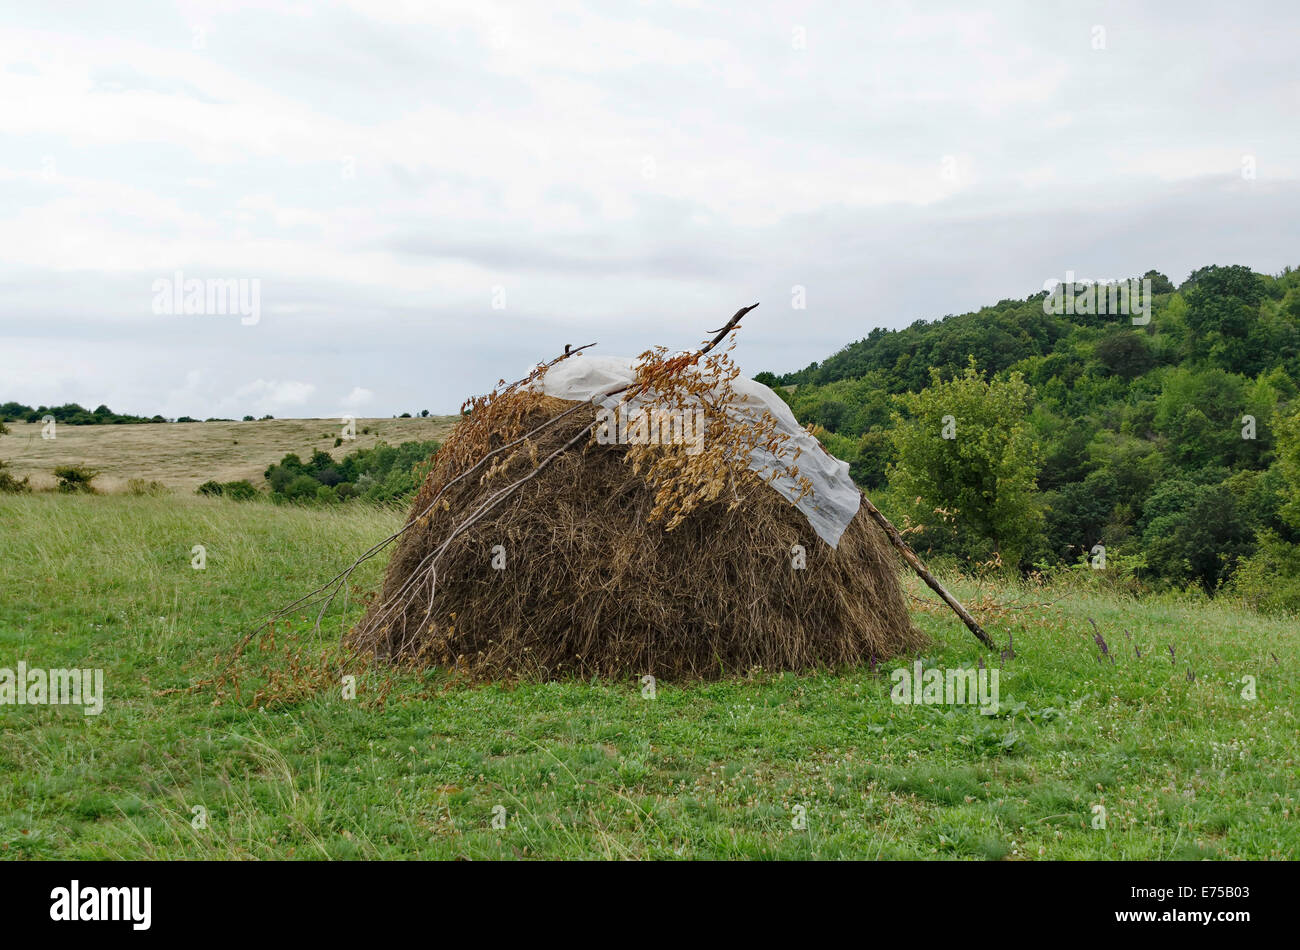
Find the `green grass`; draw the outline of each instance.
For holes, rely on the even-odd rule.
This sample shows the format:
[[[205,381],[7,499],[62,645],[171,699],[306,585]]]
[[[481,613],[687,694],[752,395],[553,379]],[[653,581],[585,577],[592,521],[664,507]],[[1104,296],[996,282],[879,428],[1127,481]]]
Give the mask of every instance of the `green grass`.
[[[1001,588],[997,598],[1035,604],[988,621],[998,642],[1013,634],[1016,655],[1001,673],[1002,714],[988,719],[970,707],[894,706],[888,672],[912,657],[835,675],[766,674],[706,684],[658,683],[657,699],[643,699],[636,681],[467,687],[436,674],[396,673],[385,704],[376,703],[377,678],[365,676],[356,701],[334,690],[264,711],[214,699],[213,692],[161,693],[209,676],[249,622],[312,588],[400,523],[400,514],[363,508],[303,510],[193,498],[27,496],[0,499],[0,666],[103,667],[107,707],[97,718],[70,707],[0,706],[0,856],[11,858],[513,858],[1294,858],[1300,850],[1296,622],[1249,615],[1222,604],[1159,598],[1136,602],[1098,593],[1047,595]],[[949,613],[915,603],[918,622],[935,638],[926,665],[971,665],[981,651]],[[1096,619],[1117,659],[1100,664],[1088,619]],[[334,613],[320,641],[336,642],[344,617]],[[207,547],[206,571],[189,566],[195,543]],[[1243,675],[1257,677],[1257,700],[1241,697]],[[1107,828],[1092,829],[1093,805],[1107,808]],[[191,827],[194,806],[207,810],[207,828]],[[496,805],[508,815],[504,831],[491,827]],[[798,805],[807,812],[806,830],[791,826]],[[377,564],[357,580],[366,589],[377,579]]]

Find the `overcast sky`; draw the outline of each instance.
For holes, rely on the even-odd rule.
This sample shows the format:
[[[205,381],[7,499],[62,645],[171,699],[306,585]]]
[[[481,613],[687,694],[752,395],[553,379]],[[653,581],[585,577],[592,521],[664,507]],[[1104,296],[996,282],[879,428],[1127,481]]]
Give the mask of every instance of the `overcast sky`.
[[[1036,292],[1052,277],[1126,277],[1156,267],[1178,282],[1201,264],[1246,264],[1265,273],[1300,264],[1300,3],[1209,3],[973,3],[421,2],[416,1],[139,3],[4,2],[0,30],[0,402],[107,404],[117,411],[200,416],[439,413],[575,343],[615,356],[693,344],[746,303],[763,303],[746,321],[737,355],[747,372],[796,370],[881,326],[897,327]],[[180,272],[185,280],[258,280],[258,315],[159,313],[157,288]],[[793,287],[805,288],[806,309],[795,309]]]

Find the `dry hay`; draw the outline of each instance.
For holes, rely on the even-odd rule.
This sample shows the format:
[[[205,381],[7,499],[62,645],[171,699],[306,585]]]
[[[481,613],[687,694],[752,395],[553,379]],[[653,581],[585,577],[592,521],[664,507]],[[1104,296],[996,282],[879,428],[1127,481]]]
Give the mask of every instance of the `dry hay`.
[[[594,424],[595,407],[519,391],[498,398],[491,413],[470,413],[438,454],[386,571],[381,593],[348,637],[353,648],[394,662],[455,668],[477,678],[627,677],[647,674],[670,679],[706,678],[764,670],[802,670],[871,664],[922,647],[925,638],[910,622],[891,549],[882,531],[860,511],[834,550],[818,537],[800,512],[750,472],[737,479],[734,496],[702,503],[670,531],[649,517],[656,504],[656,489],[626,461],[627,447],[598,444],[583,436]],[[456,528],[498,491],[531,474],[472,526],[457,535]],[[561,419],[476,467],[490,451],[512,443],[563,412]],[[806,570],[792,570],[792,546],[806,548]],[[493,548],[504,548],[505,570],[493,569]]]

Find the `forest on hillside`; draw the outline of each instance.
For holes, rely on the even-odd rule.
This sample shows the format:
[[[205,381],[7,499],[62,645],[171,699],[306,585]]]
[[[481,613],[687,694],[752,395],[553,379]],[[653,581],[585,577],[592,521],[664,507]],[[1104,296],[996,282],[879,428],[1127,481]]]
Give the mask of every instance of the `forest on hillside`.
[[[1104,569],[1144,587],[1231,591],[1262,608],[1300,609],[1300,270],[1265,276],[1240,265],[1198,268],[1180,286],[1149,270],[1149,311],[1140,318],[1112,312],[1061,312],[1045,292],[898,330],[876,329],[823,361],[784,375],[762,373],[755,377],[777,389],[832,453],[850,462],[853,477],[908,525],[916,548],[973,566],[991,561],[1023,570]]]

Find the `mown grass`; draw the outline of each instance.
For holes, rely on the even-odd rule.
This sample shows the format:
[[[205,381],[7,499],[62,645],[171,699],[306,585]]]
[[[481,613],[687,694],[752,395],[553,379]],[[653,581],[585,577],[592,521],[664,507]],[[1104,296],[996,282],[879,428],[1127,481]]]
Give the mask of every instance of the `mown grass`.
[[[0,666],[103,667],[107,706],[97,718],[68,707],[0,706],[0,856],[11,858],[517,858],[1294,858],[1300,849],[1297,815],[1297,624],[1169,597],[1136,602],[1098,593],[1065,594],[999,589],[996,597],[1019,605],[988,621],[999,643],[1013,637],[1015,657],[1001,662],[1001,715],[986,718],[971,707],[895,706],[888,671],[915,658],[831,675],[763,674],[705,684],[660,683],[650,700],[637,681],[466,686],[440,674],[395,673],[385,703],[377,703],[379,675],[364,677],[355,701],[333,689],[265,710],[214,700],[213,691],[164,693],[209,676],[249,622],[305,593],[401,522],[400,513],[363,508],[306,510],[196,498],[26,496],[0,499]],[[949,613],[915,603],[918,621],[934,638],[925,665],[971,665],[982,652]],[[1096,621],[1115,660],[1099,660],[1088,617]],[[334,642],[347,618],[335,611],[320,640]],[[207,548],[206,570],[190,567],[194,544]],[[1258,698],[1243,699],[1241,678],[1256,677]],[[1093,829],[1094,805],[1106,807],[1106,828]],[[362,588],[374,584],[380,564],[356,577]],[[206,809],[207,827],[194,828],[195,807]],[[505,829],[491,827],[496,807],[505,811]]]
[[[435,416],[394,419],[356,419],[354,439],[334,446],[342,431],[340,419],[282,419],[241,422],[156,423],[125,425],[58,425],[53,439],[43,438],[41,423],[7,423],[11,433],[3,437],[0,448],[14,478],[28,477],[34,490],[55,489],[54,467],[79,464],[101,473],[94,483],[97,490],[108,493],[126,492],[130,479],[157,481],[178,492],[192,492],[202,482],[246,480],[261,488],[265,469],[292,451],[305,460],[318,450],[340,458],[350,452],[375,446],[381,440],[395,446],[407,441],[443,440],[455,421],[454,417]]]

